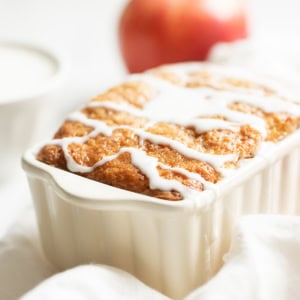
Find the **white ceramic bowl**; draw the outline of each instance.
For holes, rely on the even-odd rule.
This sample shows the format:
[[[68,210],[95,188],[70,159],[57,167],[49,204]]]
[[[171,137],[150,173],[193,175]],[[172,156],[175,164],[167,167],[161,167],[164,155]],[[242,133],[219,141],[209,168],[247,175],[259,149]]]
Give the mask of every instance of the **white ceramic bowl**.
[[[40,139],[44,128],[40,124],[47,124],[47,119],[50,120],[49,109],[53,105],[51,97],[52,93],[59,87],[65,78],[66,73],[66,69],[64,61],[61,56],[54,52],[45,48],[21,42],[9,41],[0,41],[0,55],[4,53],[6,56],[0,62],[5,65],[7,71],[0,73],[0,77],[5,76],[5,72],[10,76],[11,95],[7,87],[0,86],[0,184],[4,180],[17,173],[18,166],[21,155],[28,146],[33,144],[39,137]],[[47,62],[53,65],[53,73],[42,79],[38,76],[47,76],[42,72],[43,65],[39,66],[44,59],[46,66]],[[19,69],[22,73],[23,78],[19,73],[14,75],[10,67],[10,63],[12,64],[11,68]],[[25,76],[35,76],[36,85]],[[26,82],[21,82],[22,78],[33,86],[27,89]],[[25,69],[31,67],[30,62],[35,70]],[[43,123],[38,121],[44,119]],[[5,60],[12,59],[11,62]],[[16,82],[12,82],[15,78]]]
[[[85,263],[99,263],[111,265],[128,271],[152,287],[160,291],[173,299],[180,299],[189,292],[209,279],[218,271],[222,264],[222,257],[228,250],[235,223],[240,215],[255,213],[269,213],[300,214],[300,209],[300,130],[278,143],[271,153],[252,159],[235,172],[235,176],[216,184],[216,190],[203,192],[195,202],[184,200],[176,202],[160,200],[108,186],[55,168],[35,160],[36,149],[31,149],[23,157],[23,167],[27,173],[34,201],[43,247],[49,260],[62,269]]]

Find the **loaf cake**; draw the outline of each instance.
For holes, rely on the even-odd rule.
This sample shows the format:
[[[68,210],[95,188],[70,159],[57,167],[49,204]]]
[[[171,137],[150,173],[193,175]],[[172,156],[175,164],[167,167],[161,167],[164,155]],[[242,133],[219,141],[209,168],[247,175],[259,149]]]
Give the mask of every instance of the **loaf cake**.
[[[298,102],[286,93],[268,82],[259,81],[239,71],[227,69],[208,64],[194,63],[163,66],[143,73],[129,76],[126,81],[93,98],[80,110],[69,115],[52,139],[43,144],[36,153],[37,160],[47,164],[105,184],[154,197],[174,201],[196,197],[204,190],[212,189],[226,177],[232,176],[236,169],[243,167],[243,162],[251,160],[265,151],[272,151],[272,146],[297,130],[300,125],[300,107]]]

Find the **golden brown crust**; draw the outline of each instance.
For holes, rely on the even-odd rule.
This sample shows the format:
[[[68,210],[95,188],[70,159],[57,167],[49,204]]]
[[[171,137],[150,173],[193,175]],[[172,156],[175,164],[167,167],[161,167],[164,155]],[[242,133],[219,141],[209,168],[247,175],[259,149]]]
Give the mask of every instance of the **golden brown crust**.
[[[109,185],[135,192],[167,200],[180,200],[183,198],[178,191],[162,191],[149,188],[149,180],[145,175],[141,173],[139,169],[132,165],[130,154],[125,152],[116,158],[93,170],[91,172],[78,174],[84,177],[98,181]],[[54,145],[52,146],[45,146],[38,155],[37,159],[46,163],[67,171],[66,162],[62,151],[59,146]],[[203,191],[203,184],[198,181],[190,179],[179,173],[159,167],[158,170],[159,175],[163,178],[176,180],[187,186],[199,191]],[[93,155],[88,156],[89,154],[76,147],[77,145],[70,145],[72,156],[77,162],[87,166],[94,164],[97,160]],[[192,170],[196,170],[197,166],[193,166]],[[90,152],[93,148],[87,148]],[[93,156],[94,160],[89,161]]]
[[[74,141],[67,146],[68,155],[80,166],[91,167],[106,157],[116,155],[110,160],[86,173],[77,173],[78,175],[123,189],[167,200],[182,200],[182,195],[177,190],[164,191],[150,187],[149,178],[144,174],[132,163],[131,154],[125,151],[121,153],[120,150],[126,147],[143,150],[148,156],[158,159],[157,172],[162,179],[177,181],[193,190],[200,191],[204,190],[204,183],[169,168],[177,168],[199,175],[208,182],[216,183],[222,179],[222,174],[209,163],[193,158],[187,157],[167,144],[156,144],[146,138],[141,138],[136,130],[143,129],[146,133],[167,138],[178,142],[185,147],[197,152],[220,155],[235,154],[238,158],[233,161],[227,161],[222,167],[227,168],[237,168],[239,160],[254,157],[256,152],[262,141],[262,134],[250,125],[238,125],[224,129],[216,129],[198,133],[192,126],[183,126],[178,124],[166,122],[160,122],[148,124],[150,120],[144,117],[139,117],[128,112],[116,110],[104,105],[97,106],[97,103],[109,102],[129,105],[140,111],[155,96],[156,92],[149,84],[141,81],[133,81],[119,85],[92,99],[93,105],[87,106],[80,111],[88,119],[101,121],[111,128],[111,134],[107,136],[101,133],[90,135],[94,128],[77,121],[67,120],[59,129],[55,135],[54,139],[60,139],[68,137],[87,137],[83,142]],[[274,95],[275,91],[262,85],[243,80],[224,77],[217,77],[206,71],[192,72],[188,73],[186,81],[174,73],[165,69],[154,69],[148,73],[174,84],[190,88],[201,87],[207,87],[217,90],[226,90],[245,89],[258,92],[264,95]],[[266,112],[260,108],[241,101],[234,101],[227,106],[228,109],[254,115],[266,121],[267,134],[266,141],[277,142],[300,127],[300,118],[296,117],[284,112]],[[45,145],[36,156],[38,160],[64,170],[68,170],[64,153],[60,145]],[[231,121],[228,117],[221,114],[206,116],[198,116],[202,119],[209,118]]]
[[[155,70],[151,72],[153,75],[177,85],[184,86],[190,88],[198,88],[203,87],[212,88],[216,90],[230,90],[245,89],[251,91],[258,91],[268,96],[275,95],[276,91],[264,85],[256,83],[246,80],[229,77],[219,76],[219,77],[212,73],[207,70],[195,71],[188,73],[186,82],[184,82],[175,74],[163,68]]]
[[[90,133],[93,129],[92,127],[88,126],[85,125],[80,122],[76,121],[65,121],[65,123],[59,129],[54,136],[55,139],[61,139],[65,137],[81,137],[86,135]]]
[[[117,129],[113,131],[112,136],[107,136],[100,134],[95,137],[90,138],[85,142],[81,144],[71,143],[68,147],[69,153],[78,164],[85,166],[92,166],[106,156],[114,155],[118,153],[122,147],[137,147],[139,140],[137,136],[131,131],[127,129]]]
[[[228,90],[245,89],[251,91],[258,91],[266,95],[273,95],[277,93],[268,87],[263,85],[252,82],[245,80],[235,78],[227,77],[215,78],[210,75],[205,74],[206,79],[204,82],[202,72],[194,72],[190,74],[190,79],[187,86],[190,87],[199,87],[196,85],[202,86],[206,84],[210,87],[219,90]]]
[[[154,90],[146,83],[141,81],[136,81],[134,82],[127,82],[114,87],[110,89],[104,93],[99,95],[92,99],[93,102],[98,102],[109,101],[115,103],[124,103],[129,104],[138,108],[142,108],[155,94]]]
[[[205,148],[205,152],[217,154],[231,154],[235,153],[238,154],[239,159],[246,158],[253,158],[261,139],[261,134],[257,131],[248,125],[240,127],[239,131],[225,130],[214,130],[206,132],[200,135],[198,139],[199,143]]]
[[[66,162],[65,158],[64,153],[61,147],[57,145],[45,145],[39,152],[37,156],[37,160],[41,161],[49,165],[62,169],[67,170]]]
[[[87,107],[81,110],[81,112],[89,118],[92,119],[98,120],[106,123],[107,125],[112,126],[116,126],[125,125],[130,126],[135,128],[139,128],[144,126],[148,120],[144,118],[133,116],[126,112],[121,111],[117,111],[115,110],[103,107]]]
[[[208,163],[198,160],[186,157],[178,152],[167,145],[161,145],[153,144],[146,140],[145,145],[145,149],[148,155],[157,158],[159,162],[172,167],[179,167],[187,170],[194,173],[199,174],[206,180],[210,182],[214,183],[218,182],[221,178],[221,174],[210,165]]]
[[[159,78],[167,81],[173,84],[183,86],[184,84],[183,80],[176,74],[173,72],[169,71],[165,69],[154,69],[149,71],[147,71],[151,74]]]
[[[279,141],[288,135],[289,135],[295,131],[300,127],[300,118],[291,115],[284,112],[280,112],[276,113],[272,112],[266,112],[259,108],[247,103],[241,102],[236,101],[227,106],[231,109],[238,111],[255,115],[265,120],[267,127],[267,134],[266,141],[275,142]]]

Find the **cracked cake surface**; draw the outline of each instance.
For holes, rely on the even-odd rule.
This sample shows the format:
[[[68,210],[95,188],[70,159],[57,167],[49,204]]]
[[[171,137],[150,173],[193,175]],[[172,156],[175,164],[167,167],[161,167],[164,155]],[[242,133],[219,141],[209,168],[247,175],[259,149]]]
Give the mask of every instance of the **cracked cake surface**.
[[[46,142],[37,152],[37,159],[47,164],[108,185],[167,200],[180,200],[197,196],[201,191],[213,189],[216,184],[240,167],[240,161],[249,161],[259,155],[262,144],[266,143],[274,145],[297,130],[300,125],[300,106],[274,87],[265,83],[258,82],[243,74],[220,67],[207,64],[194,63],[163,66],[141,74],[129,76],[126,81],[93,98],[80,110],[69,115],[55,134],[53,140]]]

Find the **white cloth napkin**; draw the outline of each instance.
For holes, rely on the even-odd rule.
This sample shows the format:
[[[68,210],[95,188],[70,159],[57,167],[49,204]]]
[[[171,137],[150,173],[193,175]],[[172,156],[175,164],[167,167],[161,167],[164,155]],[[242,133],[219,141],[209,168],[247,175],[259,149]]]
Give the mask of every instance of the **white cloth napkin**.
[[[19,298],[23,294],[43,280],[54,274],[57,270],[47,262],[47,261],[43,256],[41,251],[33,209],[31,207],[22,212],[17,221],[0,241],[0,300],[14,300]]]
[[[192,292],[185,300],[285,300],[293,300],[300,299],[300,217],[274,216],[249,216],[241,218],[236,230],[230,252],[225,257],[225,264],[218,274],[208,283]],[[2,240],[0,244],[0,299],[10,300],[19,298],[23,295],[22,300],[32,300],[43,299],[47,300],[68,299],[78,300],[107,299],[113,300],[118,299],[152,299],[163,300],[167,298],[144,284],[126,272],[111,267],[100,265],[92,265],[82,266],[59,273],[44,258],[40,248],[33,211],[29,209],[19,220]]]
[[[207,284],[192,293],[186,300],[282,300],[293,300],[300,299],[300,217],[272,216],[254,216],[242,217],[240,222],[237,227],[230,252],[224,257],[225,265],[217,275]]]
[[[153,300],[164,300],[169,299],[147,286],[131,275],[118,269],[106,266],[87,265],[74,268],[54,276],[44,282],[23,297],[22,300],[46,300],[67,299],[78,300],[107,299],[113,300],[116,299],[125,299],[132,300],[136,299]]]

